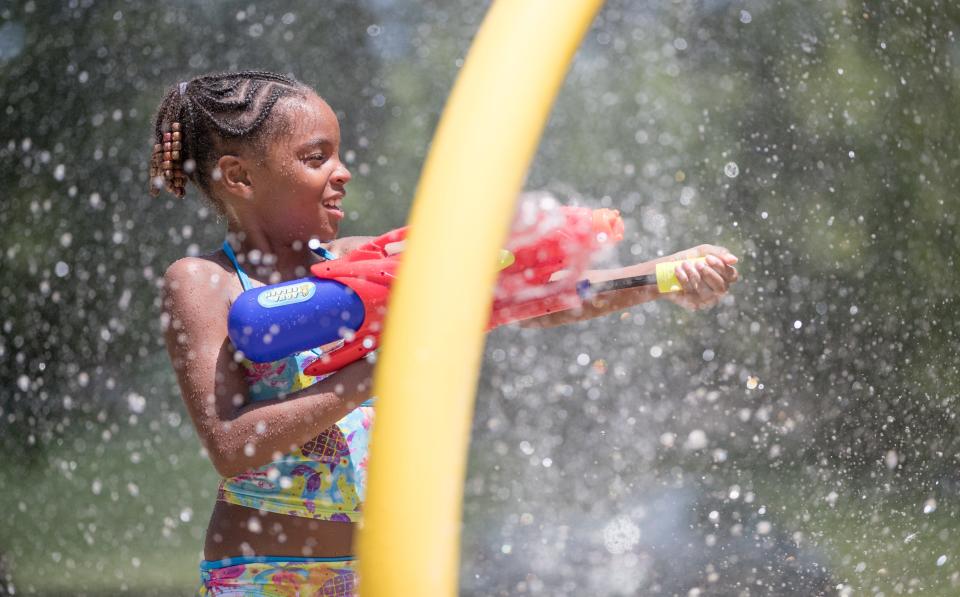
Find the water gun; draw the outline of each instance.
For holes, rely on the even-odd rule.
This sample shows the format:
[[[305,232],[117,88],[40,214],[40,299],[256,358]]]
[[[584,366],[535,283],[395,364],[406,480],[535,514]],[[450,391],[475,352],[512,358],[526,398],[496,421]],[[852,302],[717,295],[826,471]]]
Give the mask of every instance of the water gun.
[[[228,334],[236,349],[253,362],[267,362],[316,347],[323,347],[323,355],[304,369],[309,376],[331,373],[375,350],[379,345],[390,287],[395,278],[406,240],[407,228],[403,227],[376,238],[339,259],[320,262],[311,267],[312,277],[251,289],[239,295],[228,314]],[[488,330],[498,326],[580,306],[583,300],[598,292],[655,283],[661,278],[660,290],[667,291],[673,267],[658,268],[658,274],[594,284],[579,279],[599,249],[613,245],[623,238],[623,223],[617,210],[562,206],[552,209],[527,208],[522,204],[504,249],[500,251],[498,276]],[[555,279],[561,270],[568,275]]]

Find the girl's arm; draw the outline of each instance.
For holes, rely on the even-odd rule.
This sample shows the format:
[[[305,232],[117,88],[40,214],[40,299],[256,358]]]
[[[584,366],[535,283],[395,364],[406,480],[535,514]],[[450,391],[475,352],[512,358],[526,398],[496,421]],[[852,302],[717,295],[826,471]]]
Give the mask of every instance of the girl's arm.
[[[621,268],[605,270],[594,270],[586,272],[585,278],[594,283],[654,273],[657,263],[705,256],[708,263],[695,266],[687,262],[675,272],[683,290],[678,293],[661,295],[655,286],[648,286],[604,292],[583,303],[583,308],[555,313],[521,322],[521,327],[552,327],[593,318],[628,308],[632,306],[660,298],[665,298],[692,310],[712,306],[728,291],[729,285],[738,279],[738,271],[732,266],[739,260],[725,248],[711,245],[700,246],[665,257]]]
[[[347,414],[370,395],[372,365],[362,360],[343,368],[335,375],[281,399],[250,403],[247,384],[227,335],[227,318],[229,307],[229,285],[236,284],[234,277],[216,262],[198,258],[186,258],[173,263],[164,276],[162,324],[167,348],[177,377],[182,396],[200,439],[218,473],[226,478],[266,464],[308,442]]]

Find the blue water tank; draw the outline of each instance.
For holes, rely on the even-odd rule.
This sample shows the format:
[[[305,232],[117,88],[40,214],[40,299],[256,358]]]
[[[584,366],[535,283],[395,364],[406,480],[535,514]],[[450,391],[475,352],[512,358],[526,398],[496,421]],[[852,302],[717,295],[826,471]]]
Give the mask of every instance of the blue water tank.
[[[302,278],[297,280],[250,289],[240,294],[230,309],[228,320],[228,334],[235,347],[253,362],[268,362],[278,360],[291,354],[332,343],[359,329],[365,317],[364,305],[358,295],[345,285],[332,280],[313,278]]]

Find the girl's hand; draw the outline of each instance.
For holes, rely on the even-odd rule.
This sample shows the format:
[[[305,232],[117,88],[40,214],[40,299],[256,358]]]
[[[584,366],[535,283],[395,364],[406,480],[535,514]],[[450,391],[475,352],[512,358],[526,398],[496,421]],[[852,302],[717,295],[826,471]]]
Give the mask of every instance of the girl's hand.
[[[339,258],[345,256],[354,250],[368,243],[377,237],[367,236],[359,236],[357,237],[347,237],[336,239],[327,243],[323,243],[322,246],[330,251]]]
[[[672,255],[668,259],[672,261],[702,257],[706,258],[706,263],[685,263],[675,269],[675,273],[682,288],[680,292],[663,295],[669,300],[690,310],[695,310],[712,307],[727,293],[730,285],[739,279],[738,272],[733,266],[739,259],[725,248],[719,246],[704,244]]]

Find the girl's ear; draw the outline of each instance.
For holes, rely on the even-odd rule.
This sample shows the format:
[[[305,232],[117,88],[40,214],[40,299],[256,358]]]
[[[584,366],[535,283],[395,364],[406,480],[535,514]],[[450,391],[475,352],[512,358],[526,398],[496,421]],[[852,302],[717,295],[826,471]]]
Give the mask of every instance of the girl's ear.
[[[243,159],[237,156],[228,154],[222,156],[218,161],[213,175],[214,183],[219,186],[230,195],[239,198],[249,200],[253,198],[253,187],[249,173]],[[217,176],[219,171],[219,181]]]

